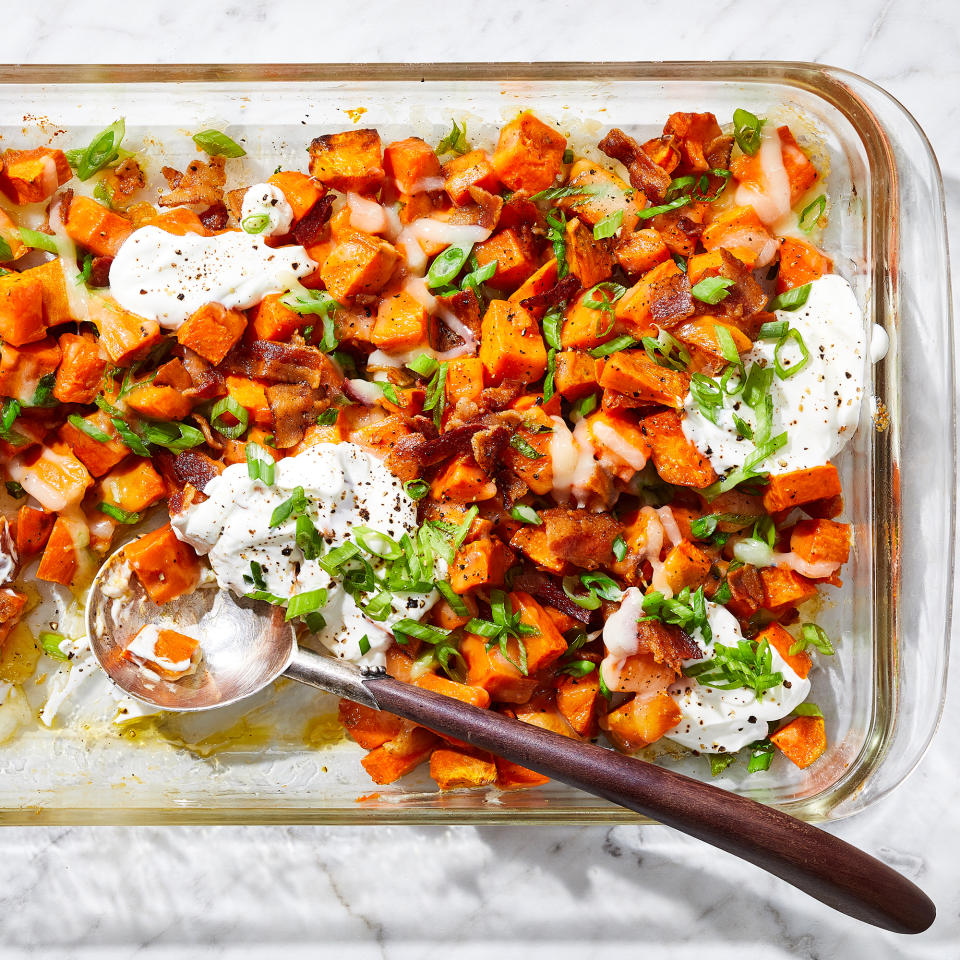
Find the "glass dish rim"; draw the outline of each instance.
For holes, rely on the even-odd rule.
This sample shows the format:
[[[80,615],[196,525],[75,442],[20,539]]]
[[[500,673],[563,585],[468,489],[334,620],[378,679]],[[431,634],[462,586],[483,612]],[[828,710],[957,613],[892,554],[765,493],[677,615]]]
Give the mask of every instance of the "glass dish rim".
[[[897,166],[881,120],[844,80],[861,84],[889,101],[912,125],[936,172],[940,218],[945,220],[945,203],[939,165],[927,138],[909,111],[882,87],[852,71],[807,61],[562,62],[317,64],[299,63],[224,64],[0,65],[0,85],[35,84],[109,86],[119,84],[213,83],[227,85],[251,81],[267,85],[296,82],[327,83],[342,81],[407,82],[417,79],[429,82],[486,81],[683,81],[766,83],[805,89],[839,111],[853,126],[868,152],[871,172],[877,157],[884,161],[887,173],[897,177]],[[171,807],[133,807],[123,819],[127,822],[150,823],[250,822],[403,823],[591,822],[596,823],[637,822],[638,816],[618,808],[589,806],[571,810],[535,807],[498,810],[489,804],[470,811],[461,807],[415,808],[399,803],[394,811],[380,806],[374,812],[340,807],[321,808],[273,802],[270,806],[190,803]],[[838,819],[834,808],[860,790],[883,761],[885,750],[895,735],[897,709],[876,738],[866,744],[845,773],[826,790],[812,798],[779,804],[780,808],[810,820]],[[0,811],[0,823],[116,823],[117,809],[27,808]],[[871,804],[905,780],[922,758],[938,728],[945,700],[947,672],[944,668],[926,736],[895,784],[871,799]],[[882,229],[880,212],[892,201],[886,196],[873,212],[869,227],[874,233],[874,276],[887,261],[890,241]],[[946,596],[942,658],[947,664],[953,595]],[[898,607],[892,599],[892,623],[881,616],[877,632],[887,623],[893,631],[893,648],[899,643]],[[949,568],[953,570],[955,507],[949,511]],[[889,578],[893,560],[878,564],[878,577]],[[949,251],[944,247],[945,284],[949,293]],[[887,304],[878,296],[873,301],[878,315],[884,315]],[[957,465],[955,429],[951,433],[951,461]],[[954,370],[952,361],[946,373],[952,397]],[[952,330],[948,329],[947,355],[954,356]],[[896,693],[886,690],[887,706],[896,705]],[[878,508],[874,495],[872,523],[876,525]],[[875,471],[884,455],[877,446]],[[951,404],[951,423],[955,428],[956,406]],[[878,721],[873,716],[870,733],[875,735]],[[897,677],[877,676],[881,684]],[[899,524],[899,501],[893,513]],[[865,807],[839,814],[844,817]],[[901,236],[896,225],[894,243]],[[828,795],[828,805],[817,803]]]

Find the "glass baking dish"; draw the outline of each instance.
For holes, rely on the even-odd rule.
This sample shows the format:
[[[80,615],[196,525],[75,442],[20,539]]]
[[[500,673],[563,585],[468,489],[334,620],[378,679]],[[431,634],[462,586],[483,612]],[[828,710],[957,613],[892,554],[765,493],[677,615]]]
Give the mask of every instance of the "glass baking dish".
[[[873,369],[873,403],[865,403],[860,429],[840,464],[857,543],[841,591],[832,591],[817,617],[837,641],[837,656],[818,672],[813,694],[826,713],[830,748],[824,758],[804,772],[782,762],[765,774],[745,777],[734,764],[718,782],[809,821],[835,819],[862,809],[901,782],[919,760],[935,729],[944,697],[952,596],[955,456],[952,325],[942,185],[934,154],[913,118],[885,92],[857,75],[813,64],[736,63],[488,65],[50,66],[0,68],[0,134],[6,147],[47,141],[76,147],[121,114],[131,140],[160,143],[171,164],[194,154],[188,133],[214,126],[245,142],[247,172],[268,174],[278,162],[305,163],[304,146],[316,135],[360,124],[378,128],[385,140],[415,132],[435,142],[449,130],[451,117],[466,117],[473,142],[491,141],[497,127],[522,107],[530,107],[573,135],[573,145],[592,143],[611,125],[646,140],[674,110],[712,111],[726,122],[736,107],[787,118],[823,144],[830,156],[827,183],[832,205],[826,245],[865,308],[865,323],[879,323],[890,336],[890,353]],[[390,787],[374,788],[358,763],[363,752],[338,733],[335,700],[283,681],[254,701],[223,715],[139,721],[122,726],[33,724],[0,747],[0,823],[298,822],[440,823],[461,822],[637,822],[636,815],[554,783],[529,791],[438,793],[423,772]],[[660,761],[709,779],[704,759],[663,756]]]

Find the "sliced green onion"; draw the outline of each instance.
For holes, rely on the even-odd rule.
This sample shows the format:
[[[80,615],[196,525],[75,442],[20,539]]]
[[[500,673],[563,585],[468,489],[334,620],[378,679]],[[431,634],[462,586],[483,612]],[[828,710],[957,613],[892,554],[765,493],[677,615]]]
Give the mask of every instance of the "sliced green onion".
[[[756,154],[761,144],[761,128],[764,121],[749,111],[738,108],[733,112],[734,136],[739,147],[744,153],[752,156]]]
[[[528,505],[519,504],[510,509],[510,515],[513,519],[525,524],[534,525],[542,525],[543,522],[539,515],[534,508]]]
[[[39,249],[56,254],[58,251],[54,237],[39,231],[20,227],[19,230],[22,242],[28,247],[35,249]]]
[[[7,240],[0,235],[0,262],[10,262],[13,258],[13,253]],[[4,271],[5,275],[11,271]]]
[[[577,592],[577,588],[581,586],[579,579],[573,575],[568,575],[563,578],[562,585],[563,590],[567,597],[580,607],[589,610],[593,610],[599,608],[601,604],[601,599],[594,591],[589,590],[587,594],[582,594]]]
[[[723,407],[723,393],[717,381],[712,378],[700,373],[696,373],[691,376],[689,387],[690,393],[696,403],[700,413],[713,423],[717,423],[717,411]]]
[[[323,426],[331,426],[337,423],[340,412],[338,408],[332,407],[318,414],[316,418],[316,424]]]
[[[119,147],[125,135],[125,120],[121,118],[96,135],[85,150],[66,150],[66,157],[81,181],[85,181],[102,169],[119,158]]]
[[[337,575],[342,567],[350,561],[359,556],[361,550],[353,543],[348,541],[330,550],[324,557],[318,559],[319,565],[331,576]]]
[[[241,227],[244,232],[253,235],[257,235],[263,233],[270,223],[270,218],[268,214],[252,214],[242,219],[241,223]]]
[[[589,351],[590,355],[597,359],[608,356],[621,350],[629,349],[637,345],[640,342],[630,335],[623,334],[617,337],[612,340]]]
[[[804,368],[809,361],[810,353],[798,329],[790,328],[784,336],[778,341],[774,351],[774,363],[777,376],[784,380],[794,375]],[[792,341],[801,353],[801,360],[793,364],[785,364],[781,358],[781,351]]]
[[[547,364],[543,388],[543,398],[544,402],[548,401],[554,396],[555,392],[556,358],[557,349],[549,348],[547,355]]]
[[[411,638],[416,639],[432,644],[437,644],[449,637],[450,631],[407,618],[403,618],[393,625],[392,631],[396,640],[401,644],[406,644]]]
[[[229,439],[237,439],[246,431],[249,421],[248,411],[235,399],[231,396],[227,396],[218,401],[211,410],[210,426]],[[222,419],[224,413],[228,413],[236,419],[237,423],[231,426]]]
[[[430,488],[429,484],[425,481],[421,479],[408,480],[403,484],[404,490],[411,499],[418,501],[424,498],[428,495]]]
[[[291,496],[276,507],[272,513],[269,527],[274,528],[280,526],[291,517],[302,514],[306,511],[308,505],[303,486],[295,486],[291,492]]]
[[[261,480],[266,486],[270,486],[274,483],[275,471],[275,461],[272,455],[263,447],[259,444],[254,442],[248,442],[245,447],[245,453],[249,478],[253,480]]]
[[[542,459],[544,455],[538,451],[516,432],[510,439],[509,445],[524,457],[531,460]]]
[[[798,222],[798,227],[808,233],[812,231],[825,211],[827,199],[825,195],[821,194],[805,207],[801,213]]]
[[[403,555],[403,551],[399,543],[390,536],[366,526],[358,526],[353,528],[353,535],[356,542],[361,548],[372,555],[391,561],[399,559]]]
[[[81,416],[76,414],[68,416],[68,422],[73,426],[94,440],[100,443],[108,443],[111,439],[110,435],[101,430]]]
[[[138,523],[141,519],[141,514],[127,511],[113,504],[105,502],[98,504],[97,509],[122,524],[131,525]]]
[[[4,482],[8,494],[15,499],[21,499],[26,496],[26,492],[21,484],[15,481],[8,480]]]
[[[177,453],[202,444],[205,439],[203,434],[199,429],[183,423],[171,421],[153,421],[141,423],[142,436],[145,442],[166,448],[172,452]]]
[[[771,312],[782,310],[787,311],[794,311],[799,309],[807,303],[812,285],[808,283],[784,292],[780,294],[771,301],[767,309]]]
[[[554,307],[547,311],[542,320],[543,336],[548,346],[554,349],[561,349],[561,331],[564,320],[564,315],[562,309]]]
[[[559,672],[575,677],[581,677],[589,675],[597,668],[595,662],[585,660],[572,661],[561,667]]]
[[[646,220],[690,204],[692,200],[691,196],[688,194],[661,205],[649,207],[640,211],[637,215],[640,220]]]
[[[295,532],[295,541],[297,546],[303,554],[306,560],[318,559],[322,555],[324,548],[324,542],[310,518],[306,514],[301,514],[296,517]]]
[[[438,580],[435,585],[437,589],[441,594],[457,616],[466,616],[469,611],[467,605],[460,596],[456,593],[448,582],[444,581]]]
[[[529,198],[535,202],[539,200],[553,201],[574,196],[589,196],[604,193],[610,188],[605,185],[599,184],[580,185],[570,184],[570,185],[548,188],[533,195]]]
[[[601,240],[614,236],[622,225],[624,214],[623,209],[619,209],[602,218],[593,228],[593,235],[595,240]]]
[[[612,578],[605,574],[598,572],[585,572],[580,575],[581,582],[585,588],[597,594],[600,598],[615,602],[621,601],[623,597],[623,592]]]
[[[789,324],[787,320],[779,320],[777,321],[769,321],[762,324],[758,332],[758,340],[774,341],[782,339],[788,330]]]
[[[701,280],[690,289],[693,297],[701,301],[712,305],[718,303],[729,295],[729,288],[734,285],[734,280],[724,277],[717,276],[713,277],[707,277]]]
[[[237,158],[245,156],[246,152],[240,145],[220,131],[212,129],[208,129],[197,133],[192,138],[195,144],[203,151],[212,156],[222,155],[228,158]]]
[[[571,413],[578,418],[583,418],[587,416],[597,408],[599,404],[598,394],[594,393],[579,399],[573,404]]]
[[[457,246],[449,246],[433,260],[427,273],[427,287],[432,289],[450,284],[460,272],[466,263],[473,248],[472,244],[465,248]]]
[[[41,632],[38,637],[43,651],[46,655],[56,660],[63,662],[69,661],[69,656],[63,652],[60,645],[67,639],[63,634],[52,632]]]
[[[771,764],[774,754],[774,746],[772,742],[768,740],[761,740],[750,745],[751,753],[748,765],[748,773],[754,773],[768,770]]]
[[[371,648],[370,642],[368,637],[365,633],[360,639],[358,643],[359,651],[362,656],[368,653]]]
[[[469,152],[471,148],[469,143],[466,138],[466,122],[464,121],[462,127],[458,126],[456,120],[452,120],[452,130],[440,142],[436,147],[435,152],[437,156],[442,156],[446,153],[453,153],[459,156]]]
[[[617,561],[623,561],[628,553],[628,545],[623,536],[618,534],[612,545],[612,550]]]
[[[134,454],[144,457],[150,457],[150,451],[143,441],[130,427],[124,420],[119,417],[111,417],[111,422],[118,433],[121,440]]]
[[[498,260],[493,260],[465,275],[461,283],[461,290],[471,289],[477,294],[479,285],[493,278],[496,272],[498,264]]]
[[[294,595],[287,604],[286,621],[314,612],[323,608],[327,602],[327,591],[324,587]]]
[[[439,366],[438,360],[425,353],[419,355],[405,365],[410,369],[422,376],[430,376],[436,371]]]
[[[726,753],[721,754],[709,754],[709,760],[712,777],[716,777],[721,773],[736,760],[736,754]]]
[[[798,716],[824,717],[823,713],[821,709],[816,703],[810,702],[800,703],[792,712]]]

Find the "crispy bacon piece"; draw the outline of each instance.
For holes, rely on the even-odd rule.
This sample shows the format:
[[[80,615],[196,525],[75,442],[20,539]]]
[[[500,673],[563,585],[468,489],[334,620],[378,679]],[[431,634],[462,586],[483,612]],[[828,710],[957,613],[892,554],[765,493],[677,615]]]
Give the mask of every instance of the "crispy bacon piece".
[[[420,476],[422,467],[419,457],[419,450],[430,441],[420,433],[413,432],[399,437],[392,446],[384,461],[388,469],[396,476],[404,481],[412,480]]]
[[[161,171],[171,189],[171,193],[159,197],[159,205],[165,207],[189,204],[205,204],[209,206],[223,203],[223,187],[226,179],[224,170],[225,160],[224,156],[213,156],[208,163],[198,160],[191,161],[185,172],[181,173],[172,167],[163,167]]]
[[[217,231],[225,229],[229,220],[229,212],[226,206],[221,202],[208,207],[206,210],[199,214],[199,219],[205,228],[212,231]]]
[[[505,202],[501,211],[498,225],[499,229],[517,229],[532,232],[534,228],[545,226],[544,215],[523,190],[518,190]]]
[[[638,653],[650,653],[656,662],[668,665],[679,675],[681,672],[683,660],[702,659],[702,653],[696,641],[678,626],[665,624],[655,620],[642,621],[637,624],[638,644]]]
[[[181,354],[181,359],[193,385],[193,391],[191,395],[203,399],[209,399],[221,394],[223,389],[223,379],[220,373],[215,369],[203,358],[190,349],[178,345],[174,351]]]
[[[554,555],[580,568],[592,570],[613,561],[612,543],[622,531],[622,524],[609,515],[594,513],[582,509],[552,508],[541,513],[549,551]]]
[[[502,411],[512,403],[523,391],[523,385],[513,382],[508,382],[496,387],[486,387],[480,397],[475,400],[461,400],[457,402],[448,422],[448,427],[469,423],[486,414],[494,412]]]
[[[215,434],[206,418],[195,412],[191,412],[190,418],[194,421],[203,434],[207,445],[219,453],[222,453],[225,443],[222,437]]]
[[[718,274],[733,281],[733,285],[727,289],[727,296],[714,305],[703,305],[702,312],[724,317],[732,322],[754,340],[762,321],[754,322],[766,305],[767,297],[759,283],[755,280],[751,271],[745,264],[724,248],[718,248],[722,263]]]
[[[627,168],[631,185],[654,203],[662,202],[671,181],[670,174],[650,158],[638,142],[618,128],[613,128],[598,144],[599,149],[608,156],[620,162]]]
[[[728,571],[726,579],[731,593],[731,598],[726,605],[731,612],[740,619],[745,620],[756,614],[766,601],[766,595],[763,582],[756,567],[746,564],[733,570]]]
[[[489,426],[485,426],[472,435],[471,442],[471,448],[476,462],[485,473],[492,475],[499,462],[503,452],[509,443],[512,433],[511,429],[504,425],[495,423]]]
[[[317,243],[324,227],[330,217],[335,195],[328,193],[316,201],[310,209],[294,227],[291,232],[293,238],[299,245],[308,246]]]
[[[481,326],[480,305],[472,289],[451,294],[436,297],[437,302],[445,309],[450,311],[458,321],[470,330],[474,337],[479,338]],[[444,351],[460,345],[464,342],[462,338],[438,317],[433,317],[429,330],[431,346],[438,351]]]
[[[651,286],[650,295],[650,310],[652,318],[661,326],[672,327],[677,325],[695,312],[694,304],[689,281],[685,273],[676,273],[663,278]]]
[[[171,386],[181,392],[185,392],[193,387],[193,382],[182,361],[178,358],[174,358],[158,368],[153,381],[154,386]]]
[[[102,288],[109,286],[109,272],[114,258],[107,256],[98,256],[92,258],[89,282],[92,287]]]
[[[450,224],[465,225],[475,225],[491,231],[497,228],[504,202],[501,197],[474,185],[469,187],[468,191],[473,203],[451,209],[446,218]]]
[[[307,384],[315,390],[323,386],[340,390],[342,378],[333,361],[317,348],[309,346],[298,346],[271,341],[257,340],[247,343],[241,342],[226,357],[221,366],[224,371],[266,380],[272,383]]]
[[[557,282],[554,286],[542,293],[523,299],[520,303],[521,307],[529,311],[534,309],[555,307],[566,301],[570,300],[577,295],[581,287],[580,279],[573,274],[569,274]]]
[[[61,223],[65,225],[68,220],[70,207],[74,196],[74,191],[71,187],[63,191],[60,195],[59,212]]]
[[[104,176],[104,181],[110,197],[111,206],[121,212],[125,212],[131,204],[134,195],[146,186],[146,179],[143,171],[134,157],[129,157],[112,170],[107,170]]]
[[[316,418],[321,402],[314,392],[306,383],[278,383],[266,387],[267,401],[274,419],[274,444],[279,449],[286,449],[294,446],[303,439],[307,426],[316,422]]]
[[[174,459],[173,465],[175,475],[180,484],[190,484],[202,492],[205,488],[207,483],[222,472],[224,465],[196,449],[180,452]]]
[[[567,596],[558,582],[543,571],[531,570],[524,570],[514,579],[514,588],[529,593],[542,602],[586,625],[590,624],[594,612],[586,609],[578,605]]]
[[[427,440],[424,444],[419,444],[412,450],[412,454],[421,466],[430,466],[466,452],[470,449],[473,436],[485,427],[480,421],[451,428],[433,439]]]

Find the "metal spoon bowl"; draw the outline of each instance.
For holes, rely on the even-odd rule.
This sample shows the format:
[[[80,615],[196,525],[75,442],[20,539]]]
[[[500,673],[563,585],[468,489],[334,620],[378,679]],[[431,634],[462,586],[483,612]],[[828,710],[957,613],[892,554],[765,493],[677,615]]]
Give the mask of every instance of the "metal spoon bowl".
[[[365,673],[353,664],[298,648],[292,628],[283,622],[283,611],[259,602],[235,600],[213,589],[201,589],[161,607],[150,602],[136,578],[130,577],[129,591],[117,598],[113,578],[123,560],[121,550],[107,561],[92,586],[85,615],[93,653],[111,680],[137,699],[173,711],[197,711],[228,705],[258,692],[282,674],[378,710],[385,710],[679,829],[765,869],[833,908],[871,924],[900,933],[918,933],[928,928],[936,914],[934,905],[918,887],[885,864],[832,835],[777,810],[650,763],[545,730],[387,676],[385,672]],[[143,625],[163,620],[182,626],[201,624],[203,657],[196,674],[175,682],[162,680],[123,657],[121,651]]]

